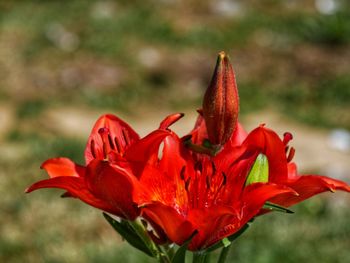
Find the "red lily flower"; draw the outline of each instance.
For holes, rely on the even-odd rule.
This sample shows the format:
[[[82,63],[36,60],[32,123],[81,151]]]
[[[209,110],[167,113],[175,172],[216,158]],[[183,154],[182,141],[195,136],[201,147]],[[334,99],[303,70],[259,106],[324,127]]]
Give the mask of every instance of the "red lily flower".
[[[26,191],[28,193],[41,188],[59,188],[68,191],[63,196],[75,197],[90,205],[118,216],[132,220],[136,218],[140,213],[139,209],[132,199],[132,193],[134,188],[137,183],[137,177],[127,161],[127,156],[132,156],[133,152],[137,151],[146,153],[148,150],[147,145],[158,145],[167,133],[160,130],[154,132],[142,139],[141,140],[137,134],[131,127],[114,115],[108,114],[100,117],[93,128],[87,144],[85,152],[86,166],[82,166],[75,163],[67,158],[55,158],[45,161],[41,167],[46,170],[50,178],[36,183],[29,187]]]
[[[271,130],[261,126],[247,134],[238,121],[238,97],[233,70],[225,53],[220,53],[217,66],[204,100],[202,114],[198,117],[194,130],[187,136],[180,138],[168,128],[184,114],[173,114],[163,120],[158,129],[141,139],[129,125],[113,115],[108,114],[101,117],[94,126],[85,149],[86,166],[79,165],[66,158],[48,159],[41,167],[46,170],[50,178],[35,183],[25,191],[29,192],[42,188],[59,188],[67,191],[64,196],[75,197],[92,206],[129,220],[142,216],[153,226],[155,233],[150,233],[153,240],[161,243],[169,240],[180,245],[191,238],[189,250],[202,250],[237,232],[255,217],[266,212],[263,207],[267,201],[286,207],[293,205],[321,192],[341,190],[350,192],[350,188],[346,183],[323,176],[311,175],[298,176],[295,164],[291,161],[295,152],[294,148],[289,148],[288,143],[293,137],[287,132],[282,140]]]
[[[135,191],[134,200],[142,209],[142,216],[149,220],[157,229],[161,228],[170,240],[178,244],[183,244],[193,233],[197,231],[189,246],[190,250],[197,250],[207,248],[223,238],[233,234],[240,229],[258,213],[267,200],[284,193],[296,194],[292,189],[271,183],[265,184],[256,184],[245,187],[245,180],[252,164],[256,158],[242,147],[231,148],[232,152],[229,162],[225,158],[225,152],[214,157],[204,156],[200,159],[196,160],[191,153],[183,144],[176,134],[172,133],[163,140],[162,158],[158,160],[158,154],[154,152],[139,179],[141,190]]]

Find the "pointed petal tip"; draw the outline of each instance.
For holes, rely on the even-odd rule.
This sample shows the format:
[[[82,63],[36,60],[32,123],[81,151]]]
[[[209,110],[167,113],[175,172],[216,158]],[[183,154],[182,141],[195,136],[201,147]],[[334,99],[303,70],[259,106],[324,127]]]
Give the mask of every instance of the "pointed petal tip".
[[[201,108],[199,108],[195,111],[198,111],[196,112],[202,116],[203,116],[203,109]]]
[[[33,188],[33,185],[28,187],[24,190],[25,195],[26,194],[33,192],[33,191],[37,189]]]
[[[224,59],[226,57],[226,53],[223,51],[221,51],[221,53],[220,51],[218,55],[220,59]]]
[[[165,118],[160,124],[159,129],[163,129],[167,130],[169,127],[180,119],[186,115],[183,113],[174,113],[176,114],[171,114],[166,117]]]

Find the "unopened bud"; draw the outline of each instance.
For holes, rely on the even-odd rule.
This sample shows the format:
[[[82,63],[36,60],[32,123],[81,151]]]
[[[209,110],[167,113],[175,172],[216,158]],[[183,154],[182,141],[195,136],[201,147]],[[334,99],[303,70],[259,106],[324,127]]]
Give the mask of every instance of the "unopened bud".
[[[211,82],[205,94],[203,102],[203,113],[210,142],[215,145],[224,145],[226,141],[230,138],[236,126],[238,117],[239,107],[239,99],[234,72],[228,57],[224,52],[220,52],[218,57],[217,62]]]

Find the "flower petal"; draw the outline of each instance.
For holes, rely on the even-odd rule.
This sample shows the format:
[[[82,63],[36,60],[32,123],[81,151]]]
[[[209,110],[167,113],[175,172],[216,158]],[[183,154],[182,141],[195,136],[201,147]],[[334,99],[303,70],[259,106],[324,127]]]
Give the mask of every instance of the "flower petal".
[[[226,237],[230,236],[238,231],[253,218],[258,214],[261,208],[265,203],[266,201],[275,196],[287,193],[297,194],[293,190],[287,187],[271,184],[255,183],[257,184],[250,185],[245,188],[241,197],[241,200],[236,202],[230,206],[213,207],[209,213],[205,216],[196,216],[193,218],[204,218],[207,220],[204,224],[199,224],[199,237],[201,232],[206,232],[206,235],[202,236],[203,241],[199,242],[199,240],[194,239],[194,242],[198,241],[197,247],[207,247]],[[198,225],[198,219],[197,220]]]
[[[137,184],[136,178],[133,177],[130,170],[124,167],[116,166],[104,161],[94,160],[87,166],[86,176],[85,176],[87,187],[93,195],[102,200],[110,206],[116,209],[119,213],[115,215],[132,220],[136,218],[139,214],[139,210],[132,199],[132,195],[134,188],[134,184]]]
[[[295,179],[285,183],[285,185],[295,190],[299,195],[297,196],[289,194],[291,193],[286,193],[275,197],[270,200],[273,203],[287,207],[291,206],[302,201],[311,197],[317,194],[328,191],[335,192],[333,191],[340,190],[350,192],[350,186],[343,182],[342,181],[323,176],[311,175],[302,175],[304,176],[299,176]]]
[[[238,122],[233,133],[229,141],[231,147],[233,147],[241,145],[248,135],[248,134],[244,129],[242,125]]]
[[[275,132],[262,126],[261,126],[250,132],[243,144],[248,148],[255,150],[266,155],[269,163],[269,182],[278,183],[283,182],[287,179],[288,175],[287,165],[287,161],[285,153],[285,146],[282,141]]]
[[[158,160],[159,147],[164,138],[170,134],[170,132],[165,130],[156,130],[140,140],[135,143],[128,148],[125,154],[125,159],[132,163],[133,163],[132,168],[135,176],[138,177],[140,176],[146,164],[157,164]]]
[[[46,188],[56,188],[63,189],[69,192],[70,196],[78,198],[84,202],[92,206],[111,213],[116,214],[120,213],[120,211],[114,207],[111,206],[107,203],[93,195],[87,188],[85,183],[84,178],[80,177],[70,176],[61,176],[59,177],[55,177],[37,182],[35,183],[25,190],[26,193],[29,193],[35,190]]]
[[[191,237],[195,230],[190,222],[188,221],[173,208],[169,206],[164,205],[158,202],[153,203],[148,205],[142,209],[142,214],[145,218],[149,218],[152,222],[156,224],[162,229],[163,229],[169,239],[179,245],[183,244],[187,240]]]
[[[169,129],[167,128],[176,122],[184,116],[184,113],[174,113],[176,114],[172,114],[166,117],[160,124],[159,129]]]
[[[46,160],[41,166],[41,168],[46,170],[50,177],[52,178],[60,176],[67,176],[84,177],[85,173],[85,167],[82,166],[75,163],[69,159],[64,157],[60,157],[58,158],[54,158]]]
[[[208,139],[208,136],[205,121],[202,115],[198,115],[195,125],[192,131],[190,132],[191,138],[192,143],[199,145],[203,144],[203,140]]]
[[[139,140],[138,134],[126,123],[117,117],[111,114],[107,114],[100,117],[95,124],[93,128],[89,137],[87,145],[85,151],[85,156],[86,164],[88,164],[94,159],[104,160],[105,155],[104,151],[107,143],[111,149],[120,154],[123,155],[127,148],[135,142]],[[103,128],[105,128],[108,134],[106,141],[103,140],[101,134],[98,132]]]
[[[134,196],[135,201],[141,205],[142,205],[156,201],[175,208],[180,211],[186,211],[188,203],[187,194],[184,181],[181,177],[186,171],[186,166],[187,162],[182,157],[180,152],[181,148],[181,141],[176,135],[168,135],[163,141],[163,146],[161,159],[154,163],[149,164],[145,166],[139,179],[140,184],[143,188],[143,190],[139,191]]]
[[[193,239],[189,246],[189,250],[195,250],[207,248],[218,241],[234,232],[238,231],[241,226],[237,211],[233,207],[227,206],[213,206],[209,208],[199,209],[194,209],[189,212],[188,219],[198,231],[197,235]]]

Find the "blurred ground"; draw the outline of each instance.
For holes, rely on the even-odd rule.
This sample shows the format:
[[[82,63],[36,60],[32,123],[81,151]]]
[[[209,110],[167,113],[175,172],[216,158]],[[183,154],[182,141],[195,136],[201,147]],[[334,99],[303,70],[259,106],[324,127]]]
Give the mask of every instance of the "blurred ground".
[[[280,134],[288,130],[294,134],[293,146],[297,149],[295,158],[304,173],[318,173],[349,181],[350,134],[350,7],[346,0],[329,0],[283,1],[275,0],[253,1],[224,0],[212,1],[189,0],[67,1],[0,1],[0,194],[0,262],[152,262],[140,254],[131,252],[103,220],[99,212],[74,200],[58,199],[60,191],[48,190],[25,196],[22,192],[28,185],[45,176],[37,169],[46,158],[57,156],[67,156],[81,163],[85,141],[95,120],[103,113],[112,112],[129,122],[142,135],[157,127],[164,116],[173,112],[185,112],[186,116],[174,127],[181,135],[191,129],[195,118],[195,109],[200,107],[203,94],[212,73],[217,53],[223,49],[230,55],[236,71],[241,100],[241,120],[248,131],[263,122]],[[235,244],[231,255],[235,262],[349,262],[350,258],[349,196],[339,193],[322,195],[296,207],[294,215],[272,214],[257,220],[250,231]]]

